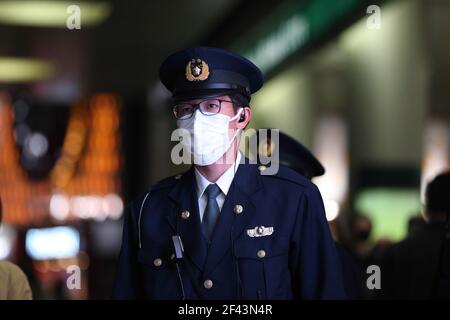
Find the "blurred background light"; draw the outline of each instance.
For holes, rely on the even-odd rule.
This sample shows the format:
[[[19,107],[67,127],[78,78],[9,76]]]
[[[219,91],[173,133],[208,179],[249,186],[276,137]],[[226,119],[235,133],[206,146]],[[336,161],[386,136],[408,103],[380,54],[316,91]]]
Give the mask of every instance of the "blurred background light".
[[[4,237],[0,237],[0,259],[4,259],[8,258],[9,254],[10,254],[11,248],[9,244]]]
[[[357,194],[355,201],[355,207],[357,211],[367,215],[371,219],[373,227],[371,238],[375,240],[382,238],[387,238],[393,241],[399,241],[403,239],[407,232],[407,227],[409,219],[420,214],[421,208],[419,194],[419,189],[392,188],[387,187],[385,188],[373,188],[367,189]]]
[[[87,199],[87,217],[99,221],[104,221],[106,218],[106,216],[102,206],[102,197],[98,196],[88,196]]]
[[[435,119],[427,122],[424,132],[423,144],[424,148],[423,153],[421,187],[421,199],[422,203],[425,203],[425,195],[424,195],[426,186],[435,176],[444,171],[449,169],[449,157],[450,135],[449,127],[445,121]]]
[[[0,23],[10,25],[66,28],[66,21],[71,14],[66,12],[69,6],[74,4],[80,7],[82,27],[96,25],[104,21],[109,15],[111,11],[110,5],[106,2],[88,1],[78,1],[74,3],[67,1],[22,1],[14,0],[12,1],[0,1]]]
[[[61,226],[59,227],[37,229],[29,229],[26,234],[26,251],[31,258],[36,260],[57,259],[63,259],[73,257],[78,254],[80,245],[80,234],[74,227]]]
[[[108,194],[110,195],[106,195],[103,199],[103,209],[107,216],[112,219],[119,219],[121,216],[123,212],[124,206],[122,199],[116,194]]]
[[[12,251],[13,244],[16,239],[17,235],[16,230],[11,226],[7,224],[2,224],[0,227],[0,260],[7,259],[10,255]]]
[[[324,199],[324,204],[326,215],[326,217],[328,221],[332,221],[336,219],[338,216],[340,212],[340,207],[337,201],[332,200]]]
[[[74,214],[76,216],[83,219],[87,219],[88,217],[87,212],[85,208],[87,207],[87,202],[86,197],[79,196],[76,196],[72,197],[70,202],[71,206],[71,210]]]
[[[321,162],[326,171],[324,175],[313,179],[317,185],[324,199],[326,199],[325,204],[326,216],[329,221],[333,220],[339,215],[339,207],[346,199],[348,193],[349,177],[349,172],[347,135],[347,131],[345,123],[340,117],[332,115],[325,115],[319,121],[316,130],[314,142],[314,153]]]
[[[62,194],[53,194],[50,201],[50,214],[56,219],[61,221],[67,219],[69,215],[70,209],[70,205],[68,197]]]
[[[48,148],[48,142],[47,138],[41,133],[37,132],[28,136],[25,141],[24,150],[25,154],[29,157],[34,158],[39,158],[41,157],[47,152]]]
[[[43,80],[53,77],[56,73],[56,67],[54,63],[46,60],[28,58],[8,57],[0,57],[0,83],[10,83],[27,82]],[[1,6],[2,2],[0,0],[0,16],[2,13]]]
[[[73,214],[78,218],[85,219],[93,219],[97,221],[103,221],[108,218],[115,220],[121,218],[124,209],[123,200],[116,194],[109,194],[104,196],[94,195],[73,196],[70,200],[70,209]]]

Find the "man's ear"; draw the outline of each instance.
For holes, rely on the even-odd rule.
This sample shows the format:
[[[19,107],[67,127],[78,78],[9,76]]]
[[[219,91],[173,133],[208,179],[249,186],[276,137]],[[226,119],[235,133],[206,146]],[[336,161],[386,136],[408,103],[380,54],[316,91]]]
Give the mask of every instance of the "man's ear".
[[[243,109],[241,112],[241,114],[237,123],[237,128],[239,129],[243,129],[246,127],[250,120],[252,116],[252,111],[250,107],[246,106],[247,107],[243,107]]]

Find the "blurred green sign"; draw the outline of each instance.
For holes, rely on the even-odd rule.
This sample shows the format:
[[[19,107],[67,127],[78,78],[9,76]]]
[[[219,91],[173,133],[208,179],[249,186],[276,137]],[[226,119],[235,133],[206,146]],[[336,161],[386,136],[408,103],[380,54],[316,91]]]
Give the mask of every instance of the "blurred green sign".
[[[359,0],[315,0],[301,1],[297,0],[288,2],[277,11],[273,13],[270,17],[254,30],[234,48],[236,51],[240,52],[261,68],[264,73],[268,72],[278,65],[291,55],[312,41],[332,30],[335,26],[360,8],[364,8],[363,5],[365,1]]]
[[[372,230],[371,239],[375,241],[382,238],[394,241],[401,241],[407,234],[407,229],[409,220],[414,217],[419,216],[421,211],[420,194],[419,190],[415,189],[410,189],[394,188],[377,188],[367,189],[359,193],[355,200],[355,209],[362,214],[366,215],[372,220]]]

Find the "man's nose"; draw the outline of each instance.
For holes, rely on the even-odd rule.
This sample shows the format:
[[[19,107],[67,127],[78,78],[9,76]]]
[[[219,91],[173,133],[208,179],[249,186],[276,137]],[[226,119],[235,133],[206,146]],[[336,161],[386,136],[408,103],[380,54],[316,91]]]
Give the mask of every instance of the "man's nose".
[[[199,108],[196,108],[194,111],[193,117],[195,118],[199,116],[200,116],[201,111],[200,110]]]

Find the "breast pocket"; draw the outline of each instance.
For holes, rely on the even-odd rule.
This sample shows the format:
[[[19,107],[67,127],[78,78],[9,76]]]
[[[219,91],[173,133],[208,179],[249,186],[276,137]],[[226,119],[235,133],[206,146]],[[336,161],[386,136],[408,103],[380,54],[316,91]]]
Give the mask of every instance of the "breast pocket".
[[[245,235],[235,242],[235,255],[238,261],[239,272],[243,286],[244,298],[251,299],[256,299],[260,298],[267,299],[284,299],[288,297],[291,290],[291,279],[288,265],[289,237],[249,237]]]
[[[177,299],[177,288],[178,290],[176,279],[175,266],[171,263],[167,254],[167,249],[163,246],[153,246],[149,247],[144,247],[138,250],[138,258],[139,269],[143,279],[143,288],[146,296],[152,299]]]

